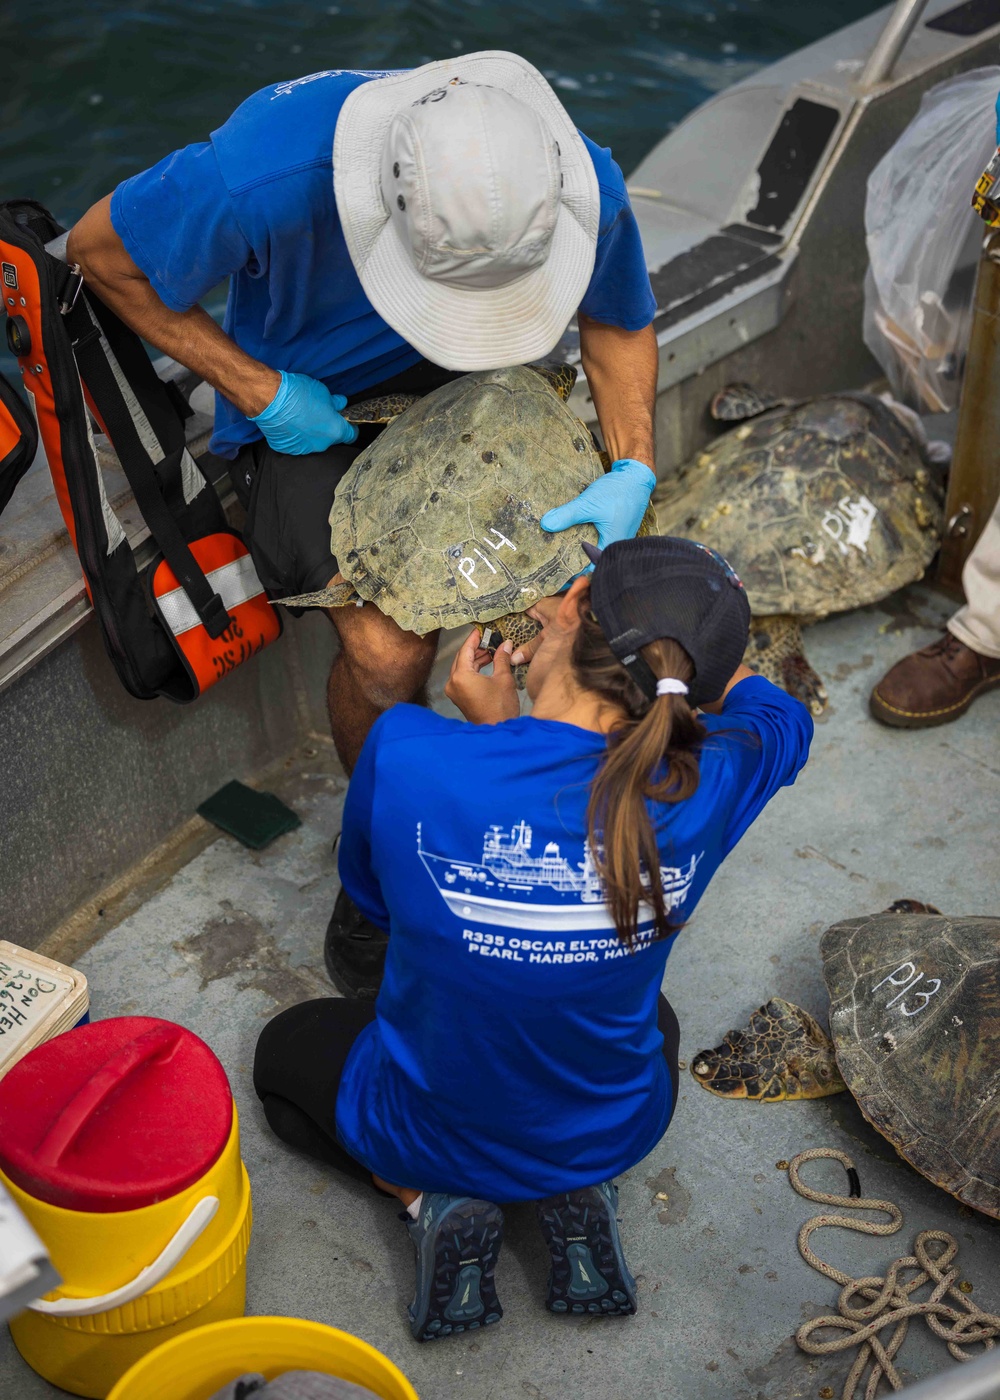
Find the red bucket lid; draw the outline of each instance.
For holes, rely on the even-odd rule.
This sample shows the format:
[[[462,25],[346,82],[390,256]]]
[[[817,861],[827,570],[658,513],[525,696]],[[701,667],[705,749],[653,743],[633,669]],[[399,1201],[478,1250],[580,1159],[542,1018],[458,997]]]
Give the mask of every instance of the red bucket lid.
[[[52,1205],[84,1212],[112,1212],[146,1207],[182,1191],[207,1172],[223,1150],[232,1128],[232,1095],[224,1069],[211,1049],[197,1036],[175,1023],[148,1017],[124,1017],[100,1021],[59,1035],[29,1052],[0,1082],[0,1169],[25,1192]]]

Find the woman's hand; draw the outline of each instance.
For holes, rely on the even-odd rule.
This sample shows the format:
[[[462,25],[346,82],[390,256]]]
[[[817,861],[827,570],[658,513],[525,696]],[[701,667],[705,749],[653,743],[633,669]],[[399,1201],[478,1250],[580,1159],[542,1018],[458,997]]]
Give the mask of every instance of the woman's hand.
[[[455,657],[444,693],[471,723],[492,725],[520,715],[520,705],[510,659],[512,644],[506,640],[493,655],[479,645],[482,631],[477,627],[472,630]],[[486,676],[481,673],[492,662],[493,676]]]

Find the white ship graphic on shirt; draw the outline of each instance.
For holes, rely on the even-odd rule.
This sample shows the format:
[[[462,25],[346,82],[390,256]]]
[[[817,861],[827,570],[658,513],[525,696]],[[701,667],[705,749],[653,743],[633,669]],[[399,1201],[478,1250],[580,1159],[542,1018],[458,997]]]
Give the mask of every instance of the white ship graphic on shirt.
[[[457,860],[424,849],[421,824],[417,825],[417,852],[451,913],[463,919],[511,928],[566,932],[609,929],[614,927],[605,904],[602,886],[588,843],[584,843],[584,860],[573,865],[562,853],[557,842],[549,841],[540,854],[532,854],[532,827],[522,819],[507,832],[497,824],[485,832],[481,862]],[[661,866],[659,870],[667,912],[679,907],[687,898],[702,853],[697,854],[683,867]],[[653,924],[650,906],[639,908],[639,928]]]

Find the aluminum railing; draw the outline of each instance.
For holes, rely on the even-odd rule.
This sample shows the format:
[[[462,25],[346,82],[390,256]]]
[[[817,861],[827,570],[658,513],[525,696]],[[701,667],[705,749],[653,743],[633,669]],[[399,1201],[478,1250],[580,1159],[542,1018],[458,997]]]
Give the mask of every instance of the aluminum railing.
[[[859,81],[859,87],[863,90],[869,90],[890,77],[897,60],[926,7],[927,0],[898,0],[883,30],[869,55]]]

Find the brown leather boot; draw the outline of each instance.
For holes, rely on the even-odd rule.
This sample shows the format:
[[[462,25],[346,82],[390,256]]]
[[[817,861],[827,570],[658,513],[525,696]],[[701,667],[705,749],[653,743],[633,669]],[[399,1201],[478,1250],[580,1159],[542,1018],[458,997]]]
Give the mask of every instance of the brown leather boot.
[[[1000,684],[1000,660],[978,654],[946,630],[939,640],[897,662],[877,684],[870,697],[870,708],[874,717],[888,726],[903,728],[923,728],[948,723],[960,717],[980,694]]]

